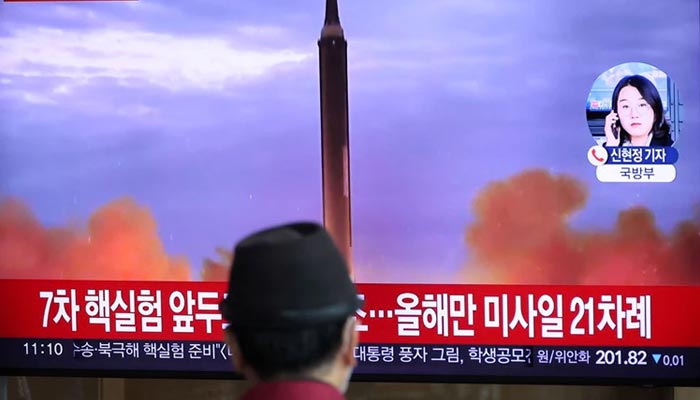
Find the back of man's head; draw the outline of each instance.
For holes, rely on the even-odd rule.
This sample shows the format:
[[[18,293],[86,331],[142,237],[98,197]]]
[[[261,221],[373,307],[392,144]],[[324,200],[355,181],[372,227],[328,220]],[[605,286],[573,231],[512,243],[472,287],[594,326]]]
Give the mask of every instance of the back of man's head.
[[[332,366],[335,357],[340,349],[343,338],[343,331],[347,321],[343,319],[338,321],[320,324],[306,328],[298,328],[286,330],[243,328],[230,327],[231,333],[235,338],[243,359],[251,366],[259,379],[265,381],[283,378],[300,378],[310,376],[318,372],[322,373]]]
[[[291,378],[316,378],[335,375],[333,384],[342,390],[345,382],[336,382],[340,376],[347,377],[353,366],[352,350],[357,340],[352,315],[362,305],[348,273],[348,266],[326,231],[319,225],[312,223],[297,223],[270,228],[253,234],[240,241],[235,248],[227,298],[221,303],[221,311],[229,322],[229,340],[234,348],[234,357],[243,371],[262,381]]]

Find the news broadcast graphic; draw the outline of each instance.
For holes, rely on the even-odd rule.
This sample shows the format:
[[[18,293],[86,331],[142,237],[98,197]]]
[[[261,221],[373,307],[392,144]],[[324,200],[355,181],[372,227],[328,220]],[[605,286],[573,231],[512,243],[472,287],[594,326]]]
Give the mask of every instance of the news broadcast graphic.
[[[596,0],[581,2],[503,0],[496,3],[405,0],[400,2],[344,1],[263,2],[248,0],[202,4],[180,0],[97,2],[0,2],[0,288],[5,307],[0,307],[0,340],[4,373],[30,375],[175,376],[229,377],[232,372],[217,305],[229,274],[235,242],[266,226],[306,220],[325,224],[350,261],[352,273],[368,303],[357,317],[362,326],[356,380],[447,381],[697,385],[697,313],[700,254],[700,8],[698,2],[641,0],[632,6]]]
[[[694,287],[642,286],[622,287],[569,285],[492,285],[360,284],[359,291],[366,305],[356,313],[362,343],[354,350],[359,363],[357,374],[412,375],[441,379],[453,375],[478,375],[490,378],[506,375],[523,379],[548,377],[634,380],[696,382],[700,377],[700,322],[687,316],[700,314],[700,292]],[[3,280],[0,284],[0,301],[22,303],[23,307],[4,307],[0,312],[2,320],[15,322],[4,327],[0,347],[5,356],[0,363],[0,370],[19,374],[37,368],[80,372],[105,370],[125,373],[145,370],[225,376],[231,369],[231,352],[222,339],[226,324],[217,308],[227,289],[224,283],[187,282]]]
[[[676,177],[676,169],[674,164],[678,159],[678,153],[675,146],[684,121],[683,106],[676,84],[665,72],[651,65],[638,62],[631,62],[615,66],[601,74],[594,82],[588,97],[586,114],[590,131],[596,141],[596,145],[587,150],[589,162],[596,167],[596,176],[600,182],[672,182]]]

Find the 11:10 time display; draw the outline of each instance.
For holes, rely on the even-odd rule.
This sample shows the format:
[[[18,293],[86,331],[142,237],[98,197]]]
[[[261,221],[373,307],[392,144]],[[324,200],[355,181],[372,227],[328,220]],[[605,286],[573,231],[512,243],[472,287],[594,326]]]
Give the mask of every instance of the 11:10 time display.
[[[25,355],[38,355],[61,356],[64,350],[62,343],[32,343],[24,342]]]

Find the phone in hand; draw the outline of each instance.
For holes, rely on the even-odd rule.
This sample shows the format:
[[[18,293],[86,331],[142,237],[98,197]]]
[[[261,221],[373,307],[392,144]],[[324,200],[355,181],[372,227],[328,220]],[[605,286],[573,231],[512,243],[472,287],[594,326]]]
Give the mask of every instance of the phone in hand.
[[[617,139],[619,138],[620,130],[620,122],[619,117],[615,122],[611,124],[611,129],[615,139]]]

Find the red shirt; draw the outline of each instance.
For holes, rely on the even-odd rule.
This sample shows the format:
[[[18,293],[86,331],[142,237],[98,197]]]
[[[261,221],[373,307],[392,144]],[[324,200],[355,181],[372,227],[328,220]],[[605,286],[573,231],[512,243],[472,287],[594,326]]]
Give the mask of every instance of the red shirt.
[[[263,382],[256,385],[246,392],[240,400],[272,400],[276,399],[295,400],[344,400],[344,396],[334,387],[329,384],[322,382],[309,380],[301,381],[289,381],[283,381]]]

